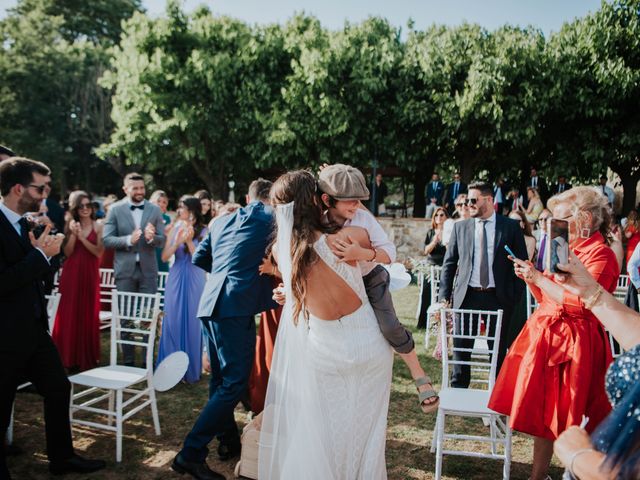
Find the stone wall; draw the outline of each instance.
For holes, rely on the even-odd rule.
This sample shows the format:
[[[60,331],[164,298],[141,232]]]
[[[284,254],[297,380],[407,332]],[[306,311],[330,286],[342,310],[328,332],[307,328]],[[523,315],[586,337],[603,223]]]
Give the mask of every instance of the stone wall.
[[[415,258],[421,256],[427,231],[430,229],[431,222],[424,219],[416,218],[406,218],[378,217],[377,219],[391,240],[395,244],[397,251],[397,261],[402,262],[411,257]]]

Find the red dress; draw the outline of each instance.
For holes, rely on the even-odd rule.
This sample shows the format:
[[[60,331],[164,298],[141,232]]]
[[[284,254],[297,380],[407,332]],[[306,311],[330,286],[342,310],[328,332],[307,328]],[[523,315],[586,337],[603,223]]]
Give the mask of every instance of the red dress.
[[[99,323],[99,285],[100,281],[99,274],[100,259],[93,254],[77,239],[71,255],[65,260],[60,280],[59,287],[61,298],[52,334],[53,340],[58,349],[64,366],[68,368],[78,366],[81,370],[85,370],[96,367],[99,361],[100,354]],[[86,239],[92,243],[97,244],[97,234],[93,229]]]
[[[586,428],[590,433],[604,419],[611,409],[604,387],[605,373],[612,360],[610,348],[603,326],[592,313],[584,308],[580,298],[565,291],[563,305],[559,305],[542,294],[542,300],[539,307],[529,319],[509,350],[496,381],[488,406],[495,411],[510,416],[511,427],[515,430],[548,439],[553,440],[571,425],[579,425],[584,414],[590,418]],[[613,292],[616,287],[619,271],[615,253],[605,244],[601,233],[596,233],[587,239],[582,239],[572,248],[594,278],[609,292]]]
[[[626,232],[632,232],[632,236],[628,239],[627,244],[626,261],[628,262],[632,255],[638,243],[640,243],[640,232],[636,228],[632,226],[628,226]]]

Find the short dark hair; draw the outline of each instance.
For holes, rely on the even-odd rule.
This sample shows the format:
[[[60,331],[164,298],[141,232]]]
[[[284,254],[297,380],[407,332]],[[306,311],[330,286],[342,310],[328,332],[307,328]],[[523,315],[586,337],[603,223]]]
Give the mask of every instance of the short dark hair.
[[[6,155],[9,157],[15,157],[16,155],[12,150],[7,147],[3,145],[0,145],[0,155]]]
[[[251,201],[265,201],[269,199],[269,196],[272,185],[272,182],[262,178],[258,178],[257,180],[252,181],[249,187],[248,191],[248,195]]]
[[[123,183],[125,183],[125,184],[129,181],[144,181],[144,177],[140,174],[135,172],[132,172],[127,174],[124,178]]]
[[[34,173],[46,176],[50,175],[51,171],[44,163],[26,158],[22,157],[13,157],[0,162],[0,195],[4,196],[8,195],[12,187],[19,184],[20,185],[26,186],[32,182]]]
[[[493,189],[491,185],[490,184],[486,182],[478,181],[479,182],[475,182],[471,183],[468,187],[468,190],[473,190],[471,189],[479,190],[482,195],[487,196],[493,196]]]

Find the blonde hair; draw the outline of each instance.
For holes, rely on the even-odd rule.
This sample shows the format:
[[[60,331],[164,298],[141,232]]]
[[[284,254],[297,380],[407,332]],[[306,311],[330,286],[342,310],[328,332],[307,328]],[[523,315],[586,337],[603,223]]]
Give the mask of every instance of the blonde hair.
[[[610,232],[612,219],[611,210],[607,198],[596,188],[589,186],[578,186],[550,198],[548,202],[548,209],[553,210],[558,204],[567,204],[570,206],[572,215],[576,222],[577,226],[580,230],[589,229],[589,237],[598,230],[606,240]],[[591,220],[590,225],[589,223],[589,213]]]

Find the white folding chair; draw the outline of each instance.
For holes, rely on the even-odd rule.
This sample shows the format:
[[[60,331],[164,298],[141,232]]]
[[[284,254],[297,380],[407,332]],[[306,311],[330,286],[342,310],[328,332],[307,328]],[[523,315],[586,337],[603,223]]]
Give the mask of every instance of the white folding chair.
[[[46,295],[47,304],[46,308],[48,317],[49,332],[52,333],[61,297],[61,295],[55,288],[50,295]],[[10,446],[13,442],[13,406],[8,427],[6,433],[6,443]],[[25,388],[31,384],[31,382],[27,382],[18,386],[16,390],[20,390]]]
[[[614,294],[615,298],[624,303],[625,301],[629,283],[629,275],[621,274],[618,279],[617,285]]]
[[[538,307],[539,306],[537,301],[535,297],[532,293],[527,284],[525,293],[526,297],[526,304],[527,318],[529,318],[535,311]]]
[[[430,278],[431,298],[431,305],[438,303],[438,299],[440,280],[442,268],[441,266],[431,265],[429,274]],[[428,349],[431,331],[432,328],[433,314],[427,313],[425,337],[425,349]]]
[[[93,369],[69,377],[72,386],[70,412],[71,422],[77,424],[103,429],[116,432],[116,461],[120,462],[122,458],[123,422],[146,407],[150,405],[156,436],[161,434],[153,379],[153,354],[160,299],[160,295],[114,291],[112,293],[112,307],[110,365]],[[144,368],[128,366],[118,364],[118,349],[124,345],[145,347],[146,351]],[[83,420],[73,417],[79,412],[86,412],[107,417],[107,424],[97,421]],[[76,393],[76,387],[87,387],[81,390]],[[107,408],[101,407],[104,403],[108,404]]]
[[[157,290],[160,295],[161,295],[160,300],[160,310],[163,310],[164,306],[164,299],[166,287],[166,283],[168,276],[168,272],[158,272],[158,286]]]
[[[495,382],[503,310],[491,311],[456,309],[442,309],[440,314],[442,319],[453,315],[455,325],[451,332],[447,328],[446,322],[442,320],[440,333],[443,347],[442,387],[439,393],[440,400],[431,450],[436,452],[436,480],[441,479],[443,455],[457,455],[504,460],[503,479],[508,480],[511,460],[511,440],[512,434],[507,417],[498,414],[487,407],[491,392]],[[489,435],[454,434],[445,432],[446,416],[476,417],[489,420]],[[471,371],[471,383],[468,389],[453,388],[449,386],[450,369],[455,365],[468,365]],[[462,361],[449,359],[447,345],[455,339],[466,339],[475,341],[472,348],[453,347],[453,352],[466,352],[472,356],[468,361]],[[477,442],[490,445],[488,451],[484,452],[477,448],[473,450],[456,450],[444,448],[447,440]],[[486,350],[482,351],[480,345],[486,345]]]
[[[112,292],[115,288],[115,281],[114,270],[109,268],[100,268],[100,296],[101,308],[103,304],[109,307],[105,310],[101,309],[99,313],[100,325],[100,330],[110,328],[112,316],[111,308],[112,296]]]

